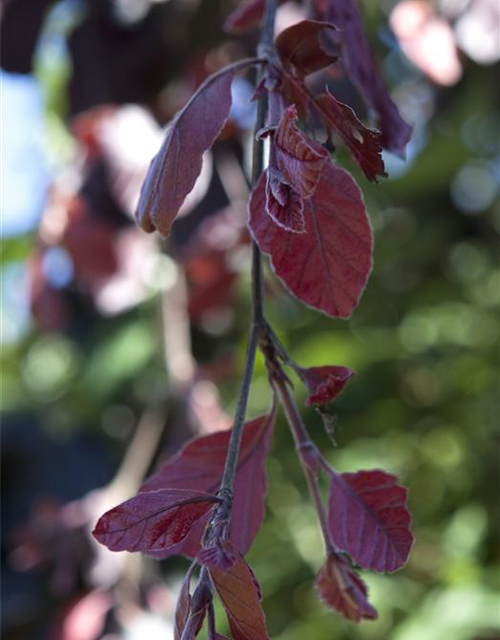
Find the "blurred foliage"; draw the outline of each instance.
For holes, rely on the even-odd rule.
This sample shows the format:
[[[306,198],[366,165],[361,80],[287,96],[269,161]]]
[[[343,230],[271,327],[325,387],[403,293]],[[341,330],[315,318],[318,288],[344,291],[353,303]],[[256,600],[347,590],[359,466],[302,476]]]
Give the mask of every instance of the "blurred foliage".
[[[269,495],[266,521],[248,557],[262,585],[270,635],[276,640],[492,640],[500,637],[498,520],[499,458],[498,407],[498,311],[500,276],[498,263],[499,191],[498,107],[494,93],[497,65],[482,67],[463,57],[463,78],[452,88],[435,87],[394,49],[385,63],[407,114],[426,112],[417,124],[416,142],[406,169],[392,159],[393,178],[375,186],[361,181],[377,241],[373,273],[360,305],[350,322],[334,321],[307,309],[285,294],[269,272],[268,317],[295,360],[303,365],[340,364],[354,368],[358,373],[334,407],[339,420],[334,448],[313,408],[304,410],[304,420],[331,463],[340,471],[380,467],[396,473],[409,488],[416,540],[408,567],[395,575],[364,574],[380,619],[357,626],[337,618],[318,601],[311,584],[324,556],[316,519],[286,425],[279,419],[272,455],[268,463]],[[3,553],[9,565],[10,529],[26,520],[37,498],[45,497],[32,472],[46,449],[35,444],[12,470],[12,454],[24,448],[14,438],[31,438],[31,425],[64,454],[65,443],[80,437],[89,438],[106,461],[105,472],[75,462],[73,473],[86,475],[86,491],[112,477],[145,405],[161,396],[166,382],[162,350],[159,294],[154,291],[138,306],[111,317],[102,316],[71,280],[67,286],[74,305],[71,325],[42,332],[28,313],[27,262],[38,243],[35,233],[5,239],[2,246],[4,339],[2,350],[2,374],[7,504]],[[242,275],[225,332],[196,327],[192,331],[194,352],[205,366],[236,347],[238,367],[242,364],[248,319],[248,276]],[[56,614],[57,602],[27,585],[31,577],[18,586],[8,566],[4,607],[8,637],[42,638],[36,622]],[[68,59],[64,54],[59,65],[44,64],[39,76],[50,93],[48,123],[49,147],[67,161],[70,137],[64,121]],[[144,561],[148,581],[158,580],[160,572],[175,591],[184,561]],[[269,400],[265,371],[259,359],[248,414],[265,411]],[[200,55],[222,40],[216,24],[229,3],[219,3],[195,52]],[[238,373],[216,382],[224,410],[231,416],[238,392]],[[199,35],[210,3],[190,3],[190,23]],[[387,16],[366,2],[373,36],[383,29]],[[190,433],[166,430],[164,446],[170,451]],[[31,625],[20,634],[18,607],[33,606]],[[65,499],[81,497],[80,487],[58,494]],[[22,484],[22,509],[10,508]],[[57,486],[72,485],[71,468],[67,477],[58,476]],[[295,379],[297,397],[303,401],[306,394]],[[167,76],[180,75],[172,60]]]

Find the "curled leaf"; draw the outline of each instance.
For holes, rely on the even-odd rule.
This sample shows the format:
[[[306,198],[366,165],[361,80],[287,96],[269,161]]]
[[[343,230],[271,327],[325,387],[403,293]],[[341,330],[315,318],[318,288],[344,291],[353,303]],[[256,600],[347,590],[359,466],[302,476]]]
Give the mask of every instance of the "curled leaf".
[[[371,129],[364,126],[350,107],[337,100],[328,90],[327,93],[316,98],[316,103],[320,106],[322,115],[326,125],[331,129],[336,130],[350,151],[354,159],[369,180],[376,181],[378,176],[387,177],[382,157],[381,132]]]
[[[326,51],[321,44],[321,35],[326,31],[335,31],[335,26],[329,23],[315,20],[303,20],[283,30],[276,39],[276,48],[281,61],[287,68],[292,69],[296,75],[305,76],[324,68],[335,62],[337,58]]]
[[[354,371],[348,367],[338,366],[324,366],[307,368],[298,367],[297,372],[308,389],[311,394],[306,401],[306,405],[322,405],[329,404],[338,397],[351,377],[354,375]]]
[[[270,256],[272,268],[290,292],[306,304],[333,317],[348,318],[358,302],[371,270],[372,240],[371,231],[362,197],[358,187],[349,174],[327,162],[324,166],[319,182],[313,196],[304,202],[305,233],[292,234],[276,225],[266,212],[265,173],[260,179],[252,193],[249,205],[249,228],[261,251]]]
[[[367,600],[368,591],[366,585],[343,557],[333,551],[328,556],[326,562],[320,570],[316,578],[315,583],[319,596],[324,603],[337,611],[345,618],[358,623],[363,619],[375,620],[378,616],[376,609]]]
[[[144,231],[151,232],[158,230],[162,236],[167,236],[171,226],[186,196],[191,192],[201,171],[203,154],[212,146],[228,118],[232,102],[231,93],[231,84],[236,73],[254,63],[252,60],[242,60],[208,77],[184,107],[177,115],[168,129],[165,139],[158,153],[153,159],[143,184],[136,213],[137,221]]]
[[[381,130],[382,135],[381,140],[383,147],[404,158],[406,145],[410,139],[412,128],[402,119],[397,107],[389,95],[372,52],[357,5],[356,0],[327,0],[326,5],[325,18],[339,28],[334,37],[340,42],[342,54],[341,59],[347,74],[363,96],[370,109],[375,115],[377,127]]]
[[[164,551],[176,546],[186,538],[194,524],[218,502],[217,498],[204,492],[181,489],[159,489],[161,490],[140,493],[107,512],[100,518],[93,532],[94,537],[112,551]]]
[[[290,232],[297,233],[305,233],[304,203],[303,200],[297,192],[289,185],[275,171],[269,170],[266,173],[267,177],[266,186],[266,208],[267,212],[277,225]]]
[[[413,541],[413,536],[410,529],[411,517],[407,507],[407,489],[397,484],[397,476],[381,470],[371,470],[342,474],[332,473],[330,489],[328,523],[333,542],[340,549],[350,555],[354,562],[365,569],[372,569],[379,572],[394,572],[406,564]]]
[[[296,127],[298,117],[296,107],[292,104],[284,112],[273,136],[270,162],[271,166],[283,174],[285,182],[293,188],[302,198],[306,199],[312,196],[320,179],[322,170],[328,158],[328,153],[323,147],[308,137]]]

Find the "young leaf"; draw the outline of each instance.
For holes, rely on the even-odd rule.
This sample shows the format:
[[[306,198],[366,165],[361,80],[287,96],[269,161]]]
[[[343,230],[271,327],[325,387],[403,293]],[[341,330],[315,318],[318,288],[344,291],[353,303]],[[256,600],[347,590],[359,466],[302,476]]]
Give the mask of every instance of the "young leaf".
[[[250,65],[252,61],[242,60],[208,77],[175,118],[168,130],[160,151],[153,159],[142,187],[136,215],[139,224],[144,231],[152,232],[156,229],[164,236],[168,235],[171,226],[185,198],[193,188],[202,168],[202,156],[212,145],[222,129],[229,115],[232,102],[231,95],[232,80],[237,72]]]
[[[383,135],[381,139],[383,147],[404,158],[406,145],[411,135],[412,129],[401,117],[395,104],[390,97],[385,86],[378,67],[370,47],[355,0],[327,0],[325,18],[337,26],[336,39],[340,41],[342,52],[342,62],[349,77],[364,97],[371,110],[375,113],[378,127]]]
[[[186,625],[190,612],[191,604],[190,585],[191,579],[195,564],[193,563],[186,574],[177,602],[175,613],[174,640],[180,640],[183,631]]]
[[[319,596],[324,603],[339,612],[344,618],[356,622],[366,619],[372,620],[378,617],[377,611],[368,601],[367,597],[368,593],[366,585],[343,557],[333,551],[328,556],[326,562],[317,575],[315,583]]]
[[[190,490],[170,488],[141,493],[105,513],[99,520],[93,532],[94,537],[112,551],[164,551],[176,546],[186,537],[195,523],[213,507],[218,500],[213,496],[203,492]]]
[[[237,34],[242,33],[253,27],[257,26],[261,22],[264,12],[265,4],[265,0],[249,0],[248,2],[243,2],[229,15],[224,24],[224,30],[229,33]],[[278,0],[279,5],[288,0]]]
[[[342,474],[332,473],[330,489],[328,523],[333,542],[339,548],[349,554],[356,564],[366,569],[372,569],[379,572],[394,572],[406,564],[413,541],[413,537],[410,529],[411,517],[407,507],[407,489],[397,484],[397,476],[381,470],[371,470]]]
[[[381,154],[382,150],[381,143],[381,135],[379,131],[367,128],[360,122],[351,108],[337,100],[328,90],[327,93],[316,98],[316,103],[321,107],[321,114],[328,128],[336,130],[350,151],[354,159],[369,180],[377,181],[377,176],[387,177]]]
[[[235,479],[230,536],[233,546],[242,553],[247,553],[261,525],[264,514],[264,498],[267,490],[264,466],[270,443],[275,417],[274,407],[268,414],[245,423]],[[219,489],[225,462],[226,454],[231,431],[222,431],[190,440],[178,454],[169,461],[141,487],[140,491],[153,491],[166,488],[181,488],[214,493]],[[184,554],[195,558],[200,550],[200,543],[208,517],[208,514],[195,525],[182,544],[171,550],[167,549],[155,554],[156,557],[164,558],[174,554]]]
[[[311,394],[306,401],[306,405],[325,405],[330,403],[338,397],[351,377],[354,375],[354,371],[348,367],[338,366],[324,366],[307,368],[297,367],[297,372],[308,389]]]
[[[276,39],[276,48],[282,63],[287,68],[293,70],[294,75],[306,76],[330,65],[338,59],[327,52],[321,45],[321,33],[335,30],[335,26],[326,22],[311,20],[304,20],[283,30]]]
[[[269,215],[277,225],[290,232],[297,233],[305,233],[304,203],[303,199],[290,185],[283,181],[283,177],[279,174],[271,169],[266,172],[267,177],[266,184],[266,210]]]
[[[296,125],[298,117],[296,107],[292,104],[284,112],[272,138],[272,146],[270,162],[270,166],[282,173],[285,182],[289,185],[304,199],[311,197],[317,186],[323,167],[328,159],[328,152],[321,146],[301,132]]]
[[[261,598],[260,589],[253,572],[240,554],[230,570],[224,573],[216,568],[210,568],[210,574],[215,588],[222,602],[228,618],[233,640],[270,640],[267,633],[264,614],[260,602]]]
[[[358,187],[349,174],[328,162],[324,166],[322,174],[314,195],[304,202],[304,215],[306,223],[306,233],[292,234],[278,227],[266,213],[265,198],[265,174],[262,175],[252,194],[249,206],[249,228],[261,251],[270,256],[273,269],[288,289],[292,293],[304,303],[333,317],[348,318],[358,302],[371,270],[372,240],[371,231],[362,197]]]

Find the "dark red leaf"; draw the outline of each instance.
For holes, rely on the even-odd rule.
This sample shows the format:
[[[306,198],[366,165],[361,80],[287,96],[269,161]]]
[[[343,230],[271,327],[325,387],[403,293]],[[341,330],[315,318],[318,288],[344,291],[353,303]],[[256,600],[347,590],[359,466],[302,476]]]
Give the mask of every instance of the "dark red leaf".
[[[261,597],[260,589],[253,572],[241,555],[238,554],[234,564],[230,570],[224,573],[216,568],[211,568],[210,573],[215,588],[227,614],[233,640],[270,640],[267,633],[264,614],[260,603]]]
[[[333,317],[349,317],[353,309],[357,304],[371,269],[372,241],[371,231],[361,193],[350,174],[328,162],[324,166],[322,175],[313,197],[304,201],[304,215],[306,223],[306,233],[292,234],[278,227],[265,212],[265,173],[260,179],[251,196],[249,228],[261,251],[270,256],[272,265],[276,273],[290,291],[303,302]]]
[[[354,371],[348,367],[338,366],[324,366],[320,367],[303,368],[298,367],[297,372],[305,384],[311,394],[306,401],[306,405],[310,405],[317,404],[322,405],[329,404],[338,397],[351,377],[354,375]]]
[[[270,169],[266,173],[267,177],[266,186],[266,208],[267,212],[277,225],[290,232],[297,233],[305,233],[304,201],[296,191],[279,177],[275,172]]]
[[[94,537],[112,551],[143,551],[147,552],[166,551],[183,541],[195,523],[212,508],[217,500],[214,496],[198,491],[173,488],[168,488],[139,494],[107,512],[99,520],[93,532]]]
[[[287,68],[292,68],[297,75],[305,76],[324,68],[335,62],[337,58],[330,54],[321,46],[320,37],[323,32],[335,30],[335,26],[326,22],[311,20],[304,20],[282,31],[276,39],[276,48],[282,62]]]
[[[376,115],[377,125],[383,135],[381,139],[383,147],[404,158],[406,145],[410,138],[412,129],[401,117],[395,104],[390,97],[385,86],[366,35],[358,8],[355,0],[327,0],[325,18],[337,26],[336,39],[340,42],[342,53],[342,62],[347,74],[363,96],[370,108]]]
[[[242,553],[247,553],[261,525],[264,514],[264,499],[266,492],[265,459],[268,452],[275,418],[274,407],[270,413],[247,422],[244,428],[235,481],[230,536],[233,545]],[[140,491],[152,491],[166,487],[190,489],[214,493],[219,489],[225,462],[226,454],[231,431],[227,430],[193,439],[173,458],[169,461],[141,487]],[[181,545],[171,550],[166,549],[155,555],[162,558],[175,554],[184,554],[195,558],[200,550],[200,543],[208,516],[207,514],[196,524]]]
[[[231,95],[231,83],[236,73],[249,65],[248,61],[242,61],[222,70],[206,79],[182,110],[178,113],[168,130],[162,147],[151,163],[144,183],[142,187],[136,215],[139,224],[146,232],[152,232],[156,229],[164,236],[168,235],[171,226],[185,198],[193,188],[202,168],[202,156],[210,148],[222,129],[229,115],[232,102]]]
[[[372,620],[378,617],[377,611],[368,601],[367,596],[368,592],[366,585],[343,557],[335,553],[330,553],[325,564],[318,573],[315,583],[319,596],[324,603],[339,612],[344,618],[356,622],[366,619]]]
[[[315,99],[320,108],[323,118],[328,127],[337,131],[344,142],[351,152],[353,157],[368,179],[376,181],[378,176],[387,176],[382,158],[381,135],[379,131],[367,128],[360,122],[351,108],[337,100],[328,92]]]
[[[264,13],[265,0],[250,0],[246,2],[243,2],[229,15],[224,24],[224,30],[229,33],[238,34],[258,25],[261,21]],[[287,0],[278,0],[278,3],[281,4]]]
[[[413,537],[410,529],[411,517],[407,507],[407,489],[397,484],[397,476],[381,470],[371,470],[342,474],[332,473],[330,491],[328,523],[333,542],[339,548],[349,554],[356,564],[366,569],[372,569],[379,572],[394,572],[406,563],[413,541]]]
[[[292,104],[285,111],[273,135],[270,163],[271,168],[276,169],[282,173],[285,182],[289,185],[304,199],[311,197],[315,190],[321,176],[322,169],[329,157],[327,151],[320,145],[301,132],[295,124],[298,118],[296,107]]]

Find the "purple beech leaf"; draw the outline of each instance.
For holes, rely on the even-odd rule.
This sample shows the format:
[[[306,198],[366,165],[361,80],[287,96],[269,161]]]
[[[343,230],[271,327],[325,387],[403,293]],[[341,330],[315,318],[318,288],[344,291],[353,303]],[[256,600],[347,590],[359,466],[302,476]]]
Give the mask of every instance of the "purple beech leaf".
[[[387,175],[381,155],[382,149],[380,132],[366,127],[359,121],[354,112],[349,106],[342,103],[328,92],[316,98],[316,102],[321,108],[321,114],[328,128],[336,130],[350,151],[354,159],[369,180],[376,181],[378,176],[386,177]]]
[[[306,232],[301,234],[290,233],[276,225],[266,213],[265,172],[252,192],[249,207],[249,228],[261,251],[270,256],[272,268],[289,291],[304,303],[333,317],[348,318],[358,302],[371,270],[372,240],[371,231],[362,197],[357,185],[348,173],[328,162],[324,166],[322,174],[314,195],[304,202],[304,215],[306,223]]]
[[[283,30],[276,38],[276,48],[282,63],[285,67],[291,68],[297,76],[306,76],[324,68],[336,62],[337,58],[329,53],[321,46],[320,37],[326,31],[334,31],[336,27],[326,22],[311,20],[304,20]]]
[[[236,552],[237,557],[232,567],[226,573],[214,568],[209,569],[214,586],[225,610],[227,615],[233,640],[270,640],[267,632],[264,614],[260,603],[261,599],[260,587],[252,570],[241,555]]]
[[[290,232],[297,233],[304,233],[306,229],[304,215],[304,204],[303,200],[298,193],[272,170],[267,170],[266,193],[266,208],[267,212],[277,225]]]
[[[342,62],[347,74],[364,98],[375,117],[376,123],[382,134],[381,141],[383,147],[403,158],[405,157],[405,149],[413,130],[401,117],[397,107],[389,95],[372,52],[357,5],[356,0],[326,0],[325,18],[337,26],[338,30],[335,34],[335,40],[340,43]]]
[[[318,573],[315,582],[319,597],[324,603],[337,611],[345,618],[358,623],[363,619],[373,620],[378,617],[377,611],[367,600],[368,591],[364,582],[350,566],[347,560],[337,553],[333,552],[328,555],[326,562]]]
[[[192,564],[185,576],[178,599],[175,612],[174,629],[174,640],[180,640],[190,614],[191,603],[190,586],[191,579],[195,564]]]
[[[296,371],[306,386],[310,393],[310,395],[306,401],[306,405],[325,405],[330,403],[340,395],[350,378],[354,375],[354,371],[348,367],[340,366],[323,366],[306,368],[297,367]]]
[[[179,544],[189,533],[193,525],[217,503],[218,499],[207,493],[192,490],[170,488],[140,493],[107,512],[100,518],[93,532],[94,537],[112,551],[139,551],[150,552],[167,550]]]
[[[270,413],[247,422],[244,427],[234,486],[233,508],[229,538],[236,549],[242,553],[247,553],[261,525],[264,515],[264,500],[267,488],[264,465],[270,446],[275,417],[274,406]],[[173,488],[181,487],[214,494],[220,487],[231,430],[227,430],[196,438],[187,443],[179,453],[167,462],[150,478],[141,486],[140,491],[152,491],[168,487]],[[200,544],[208,518],[208,513],[195,525],[183,541],[174,548],[159,552],[154,557],[163,558],[176,554],[183,554],[195,558],[201,550]]]
[[[289,185],[304,199],[311,197],[315,190],[321,176],[322,170],[329,157],[328,152],[320,145],[308,137],[297,128],[296,123],[298,119],[297,111],[294,105],[290,105],[284,112],[273,134],[270,166],[282,173],[285,182]]]
[[[407,507],[407,489],[397,484],[397,476],[378,469],[353,473],[338,474],[332,471],[331,477],[328,520],[329,528],[333,543],[341,550],[349,554],[355,563],[365,569],[370,569],[380,572],[394,572],[403,566],[407,561],[413,541],[413,536],[410,529],[411,517]]]
[[[223,127],[229,115],[232,102],[231,93],[232,80],[237,72],[253,63],[243,60],[208,77],[184,107],[175,117],[168,130],[161,148],[152,161],[142,187],[136,214],[137,220],[142,229],[147,232],[159,231],[162,236],[167,236],[185,198],[192,190],[201,171],[203,154],[210,149]]]

